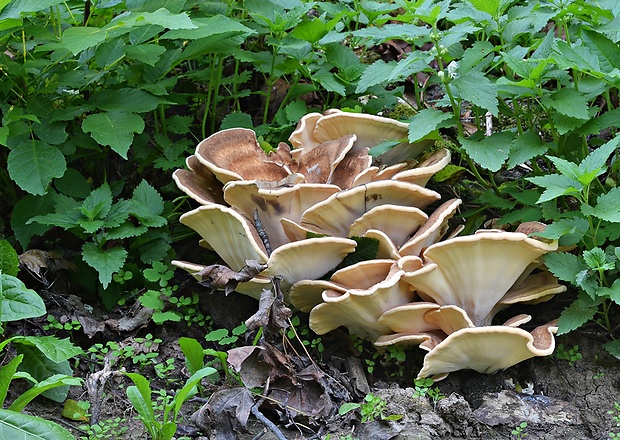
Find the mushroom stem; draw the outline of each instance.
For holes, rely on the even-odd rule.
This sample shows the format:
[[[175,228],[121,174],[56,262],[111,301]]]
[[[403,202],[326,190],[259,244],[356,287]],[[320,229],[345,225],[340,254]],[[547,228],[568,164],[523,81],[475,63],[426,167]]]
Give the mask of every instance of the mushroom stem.
[[[253,217],[258,234],[266,250],[267,256],[270,256],[272,252],[271,246],[266,232],[262,225],[261,221],[258,214],[258,210],[253,210]]]

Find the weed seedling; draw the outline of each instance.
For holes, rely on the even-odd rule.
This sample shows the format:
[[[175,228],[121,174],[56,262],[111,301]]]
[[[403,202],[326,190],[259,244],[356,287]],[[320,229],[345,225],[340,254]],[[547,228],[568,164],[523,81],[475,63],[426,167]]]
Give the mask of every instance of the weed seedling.
[[[416,399],[427,397],[432,401],[434,407],[436,407],[438,401],[446,397],[439,388],[431,388],[434,384],[433,379],[429,378],[422,378],[420,379],[415,379],[414,384],[414,391],[413,398]]]
[[[616,423],[616,427],[620,427],[620,403],[616,402],[614,402],[614,409],[608,411],[608,414],[612,415],[612,420]],[[609,435],[610,438],[616,440],[620,440],[620,432],[610,432]]]
[[[516,437],[514,438],[521,439],[522,439],[529,435],[528,434],[524,432],[524,431],[527,426],[527,422],[523,421],[525,422],[522,422],[514,428],[511,432],[511,434]]]
[[[582,355],[579,351],[579,346],[575,345],[569,349],[565,348],[563,344],[559,344],[556,350],[556,355],[557,359],[563,360],[567,360],[572,368],[578,360],[582,359]]]
[[[402,415],[397,414],[393,414],[386,416],[385,412],[387,408],[387,402],[379,396],[376,396],[371,393],[366,395],[362,403],[346,403],[341,406],[338,414],[343,415],[353,410],[359,410],[361,415],[361,423],[371,422],[376,420],[391,421],[401,420]]]

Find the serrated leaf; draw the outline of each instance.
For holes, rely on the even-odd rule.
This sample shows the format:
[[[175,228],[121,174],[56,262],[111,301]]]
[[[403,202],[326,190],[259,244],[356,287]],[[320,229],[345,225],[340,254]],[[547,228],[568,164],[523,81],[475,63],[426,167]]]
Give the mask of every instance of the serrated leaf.
[[[411,143],[417,142],[438,129],[445,126],[445,122],[452,119],[453,114],[433,109],[424,109],[412,117],[409,127],[408,141]]]
[[[566,176],[556,174],[539,176],[525,179],[534,184],[545,188],[545,190],[536,203],[542,203],[546,201],[552,200],[560,196],[564,195],[580,193],[583,187],[580,183]]]
[[[613,269],[614,265],[613,262],[608,262],[606,255],[604,250],[599,247],[595,247],[592,249],[583,251],[583,259],[586,264],[590,269],[597,270],[601,269],[606,270]]]
[[[515,134],[511,132],[505,131],[496,133],[479,141],[459,137],[459,142],[467,154],[477,163],[484,168],[494,172],[499,171],[505,161],[508,157],[508,153]]]
[[[103,218],[108,214],[112,206],[112,193],[107,183],[104,183],[102,186],[92,191],[81,204],[80,210],[84,216],[85,216],[89,219]]]
[[[75,436],[65,429],[56,423],[46,420],[42,418],[8,410],[0,409],[0,437],[6,439],[35,440],[74,440]]]
[[[420,58],[410,55],[400,61],[395,61],[385,62],[381,60],[376,61],[366,68],[360,78],[356,89],[356,93],[363,93],[371,87],[377,85],[382,85],[404,79],[413,74],[427,69],[429,65]]]
[[[584,236],[589,227],[589,223],[585,218],[579,217],[573,217],[555,221],[549,225],[541,232],[536,234],[536,236],[549,239],[562,239],[561,244],[565,246],[572,245],[578,243]]]
[[[141,44],[134,46],[125,46],[124,51],[126,55],[129,59],[134,59],[151,66],[155,66],[155,65],[166,51],[165,47],[155,44]]]
[[[589,105],[588,101],[584,94],[572,88],[563,88],[547,96],[543,97],[542,102],[545,106],[552,108],[557,112],[566,116],[574,118],[587,120],[589,117],[588,109]]]
[[[595,32],[584,27],[580,30],[583,43],[590,51],[596,55],[599,60],[601,70],[606,73],[612,72],[614,68],[620,68],[620,49],[617,44],[602,34]]]
[[[231,112],[224,117],[219,130],[223,130],[231,128],[244,128],[253,129],[254,125],[252,119],[252,118],[249,114],[240,112]]]
[[[585,263],[579,256],[565,252],[557,252],[545,255],[545,264],[551,273],[559,279],[570,283],[577,286],[577,282],[576,280],[577,274],[588,269]]]
[[[165,8],[161,8],[153,12],[145,12],[141,14],[142,17],[147,24],[152,24],[161,26],[170,29],[195,29],[199,26],[196,26],[185,12],[174,14]]]
[[[21,280],[9,274],[0,273],[0,322],[14,321],[41,316],[46,313],[45,305],[38,293],[33,290],[27,288]]]
[[[92,136],[98,143],[109,146],[123,158],[127,160],[127,153],[133,140],[134,133],[142,133],[145,126],[143,119],[136,114],[122,111],[107,112],[92,114],[86,117],[82,123],[82,128],[84,132],[90,132]]]
[[[548,147],[534,131],[530,130],[520,135],[516,136],[510,147],[509,158],[506,166],[510,169],[520,164],[522,164],[535,157],[540,156],[547,152]]]
[[[579,165],[580,170],[582,174],[589,173],[595,173],[595,177],[599,175],[606,169],[606,164],[609,158],[616,150],[620,141],[620,136],[618,136],[607,142],[593,151],[585,158],[582,161]]]
[[[498,114],[497,87],[481,72],[471,70],[462,74],[451,83],[457,91],[460,98],[491,112],[494,116]]]
[[[328,70],[323,68],[318,71],[313,75],[313,79],[319,82],[324,89],[330,92],[336,93],[342,96],[346,96],[346,89],[344,84],[332,73]]]
[[[222,15],[215,15],[215,16],[203,18],[197,18],[191,21],[197,28],[181,30],[171,30],[162,35],[161,38],[166,39],[197,40],[207,38],[216,35],[237,35],[248,36],[257,32],[240,23],[239,21]]]
[[[583,214],[587,216],[593,216],[614,223],[620,222],[620,187],[616,187],[611,189],[608,193],[600,195],[597,200],[596,206],[592,207],[586,204],[582,204],[580,208]]]
[[[164,208],[164,203],[163,199],[156,189],[143,180],[134,190],[131,201],[131,205],[130,212],[135,215],[143,226],[154,227],[158,227],[166,224],[166,219],[160,216]]]
[[[592,320],[598,309],[598,302],[595,302],[582,293],[573,303],[562,312],[558,320],[558,335],[565,334],[580,327],[588,321]]]
[[[21,345],[25,345],[35,347],[46,357],[52,361],[58,363],[83,353],[82,349],[71,342],[69,338],[60,339],[54,336],[15,336],[10,339],[10,342]]]
[[[558,157],[550,156],[549,159],[554,164],[556,168],[561,174],[570,178],[574,180],[579,181],[580,173],[581,175],[578,165],[574,163],[564,159]]]
[[[82,245],[82,258],[87,264],[97,270],[99,274],[99,281],[103,286],[104,290],[112,280],[112,275],[120,270],[123,266],[128,253],[125,249],[118,247],[111,248],[106,250],[101,250],[93,243],[89,242]]]
[[[609,298],[614,302],[620,306],[620,279],[616,279],[610,287],[600,287],[597,291],[597,296],[605,296]]]
[[[8,155],[7,164],[7,169],[12,180],[24,190],[35,195],[44,195],[47,191],[49,185],[53,178],[58,178],[62,177],[66,169],[66,161],[62,152],[56,147],[37,140],[26,140],[13,147]]]

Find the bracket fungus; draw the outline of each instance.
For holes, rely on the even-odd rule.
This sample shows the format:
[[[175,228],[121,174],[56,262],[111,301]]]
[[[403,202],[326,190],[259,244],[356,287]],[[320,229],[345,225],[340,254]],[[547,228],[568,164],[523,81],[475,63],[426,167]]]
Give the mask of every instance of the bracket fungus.
[[[200,245],[215,252],[226,266],[205,266],[184,261],[172,262],[206,284],[205,273],[232,281],[224,287],[257,298],[278,277],[285,301],[310,315],[310,327],[319,335],[342,326],[382,348],[393,344],[418,345],[427,352],[419,377],[443,378],[450,372],[467,368],[488,374],[529,358],[550,354],[554,348],[555,322],[539,326],[530,332],[519,327],[531,319],[530,315],[518,315],[499,325],[493,322],[497,312],[517,303],[534,304],[545,301],[567,289],[542,267],[544,254],[557,250],[557,242],[543,242],[526,235],[545,227],[541,224],[525,225],[515,232],[484,230],[468,236],[458,236],[458,227],[448,236],[449,224],[462,202],[455,198],[436,206],[441,194],[425,187],[430,178],[450,162],[450,151],[441,149],[420,156],[434,141],[407,142],[410,125],[384,117],[330,110],[303,116],[287,143],[281,142],[274,151],[265,152],[252,130],[237,128],[220,131],[203,140],[186,162],[188,168],[176,170],[172,177],[179,188],[202,206],[184,214],[180,221],[200,234]],[[341,268],[344,257],[356,250],[358,236],[378,243],[378,251],[366,260]],[[387,141],[395,145],[374,159],[369,151]]]

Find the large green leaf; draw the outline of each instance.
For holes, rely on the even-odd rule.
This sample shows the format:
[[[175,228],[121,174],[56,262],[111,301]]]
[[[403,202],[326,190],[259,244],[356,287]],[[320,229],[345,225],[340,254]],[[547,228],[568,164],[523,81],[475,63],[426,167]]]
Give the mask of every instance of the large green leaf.
[[[70,27],[65,30],[62,37],[62,43],[65,47],[75,55],[91,47],[97,46],[97,45],[106,40],[106,33],[98,27],[83,27]]]
[[[163,211],[164,207],[164,203],[163,199],[156,189],[143,180],[136,188],[133,193],[131,201],[132,202],[131,213],[135,215],[140,221],[142,225],[153,227],[158,227],[163,225],[166,223],[166,219],[160,215]]]
[[[620,47],[615,43],[604,35],[583,27],[581,30],[581,35],[584,45],[594,54],[598,57],[601,70],[605,73],[610,73],[615,69],[620,69]]]
[[[155,44],[140,44],[133,46],[125,46],[124,49],[126,56],[131,59],[134,59],[151,66],[154,66],[160,58],[166,51],[165,47]]]
[[[409,130],[408,139],[410,143],[418,142],[439,128],[446,126],[447,121],[452,118],[452,114],[433,109],[425,109],[413,116],[409,125]]]
[[[82,123],[82,129],[86,132],[90,132],[92,136],[98,143],[109,146],[122,157],[127,159],[127,153],[132,142],[135,133],[142,133],[145,126],[143,119],[137,114],[124,111],[112,111],[108,112],[92,114],[86,117]]]
[[[46,313],[45,304],[39,295],[33,290],[27,288],[22,281],[15,277],[7,274],[0,273],[0,322],[4,322],[13,321],[41,316]]]
[[[9,440],[74,440],[75,438],[70,432],[56,423],[37,417],[9,410],[0,409],[0,438]]]
[[[497,87],[481,72],[470,70],[454,80],[451,84],[456,88],[459,97],[491,112],[494,116],[498,114]]]
[[[166,103],[171,103],[164,99],[153,95],[143,90],[128,88],[123,88],[112,90],[106,90],[99,92],[93,94],[89,102],[99,109],[107,112],[120,111],[132,113],[144,113],[154,110],[159,104]]]
[[[587,120],[589,117],[588,109],[589,105],[587,100],[584,94],[572,88],[563,88],[542,99],[542,103],[546,106],[551,108],[563,115],[574,118]]]
[[[592,216],[611,222],[620,222],[620,187],[616,187],[611,189],[608,193],[600,195],[597,200],[596,206],[592,207],[588,205],[581,205],[581,210],[585,216]]]
[[[45,10],[53,6],[63,3],[63,0],[13,0],[4,8],[0,14],[0,20],[11,19],[17,19],[21,17],[21,14]]]
[[[104,250],[99,249],[93,242],[86,242],[82,248],[82,257],[86,263],[98,271],[99,275],[99,280],[105,289],[112,280],[112,275],[120,270],[123,266],[127,255],[127,251],[120,247],[115,247]]]
[[[537,156],[542,156],[548,149],[550,145],[543,143],[541,139],[535,131],[530,130],[516,137],[510,147],[509,158],[507,164],[509,169],[525,162]]]
[[[165,33],[161,38],[166,39],[172,39],[195,40],[204,38],[219,34],[231,34],[248,36],[255,33],[255,31],[243,25],[237,20],[220,15],[204,18],[198,18],[191,21],[198,27],[182,30],[171,30]]]
[[[514,133],[506,131],[495,133],[478,141],[459,137],[459,142],[469,157],[484,168],[494,172],[499,171],[506,160],[509,156],[510,147],[514,137]]]
[[[17,276],[19,269],[19,261],[17,253],[8,241],[4,239],[0,239],[0,274],[4,274],[13,276]]]
[[[26,372],[39,382],[44,381],[57,374],[68,376],[73,376],[73,371],[68,361],[54,362],[35,346],[22,344],[15,344],[17,352],[24,355],[24,361],[19,365],[19,370]],[[65,385],[45,390],[44,396],[56,402],[63,402],[67,397],[69,390],[69,385]]]
[[[27,249],[32,236],[37,235],[41,235],[51,228],[47,225],[34,222],[29,224],[27,222],[33,217],[40,214],[46,214],[53,210],[54,205],[53,192],[51,191],[43,196],[36,196],[29,194],[22,198],[15,204],[11,217],[11,226],[16,238],[23,249]]]
[[[23,355],[18,355],[12,359],[5,365],[0,368],[0,408],[4,407],[4,403],[7,395],[8,389],[16,372],[19,365],[23,359]]]
[[[73,344],[68,338],[60,339],[54,336],[13,336],[9,341],[17,345],[34,347],[53,362],[58,363],[62,362],[83,353],[83,350],[79,347]]]
[[[57,374],[39,382],[23,393],[11,403],[9,409],[15,411],[22,411],[28,403],[38,396],[49,392],[54,389],[63,387],[64,388],[71,386],[78,386],[82,384],[82,379],[62,374]]]
[[[8,157],[7,166],[10,177],[24,190],[35,195],[44,195],[53,178],[57,178],[62,177],[66,169],[66,163],[65,158],[61,151],[56,147],[37,140],[26,140],[11,149]]]

